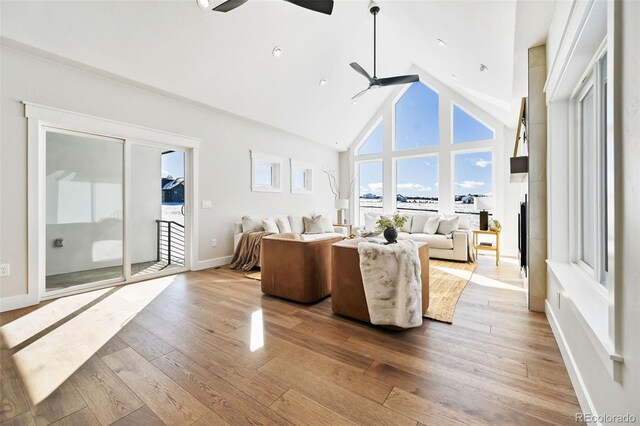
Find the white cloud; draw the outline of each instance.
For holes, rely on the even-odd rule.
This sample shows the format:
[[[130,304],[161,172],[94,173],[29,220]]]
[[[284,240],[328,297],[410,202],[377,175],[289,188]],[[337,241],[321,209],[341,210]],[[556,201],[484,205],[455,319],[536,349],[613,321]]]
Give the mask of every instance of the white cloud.
[[[480,188],[484,187],[486,184],[485,182],[477,181],[472,181],[466,180],[461,183],[456,182],[455,185],[460,187],[469,189]]]
[[[481,159],[477,159],[475,163],[476,166],[481,168],[485,168],[491,164],[491,161]]]
[[[397,185],[397,189],[402,190],[412,190],[424,192],[427,192],[432,190],[432,188],[421,184],[415,183],[403,183]]]
[[[368,189],[373,192],[381,192],[383,188],[383,183],[381,182],[375,182],[373,183],[369,183],[368,185]]]

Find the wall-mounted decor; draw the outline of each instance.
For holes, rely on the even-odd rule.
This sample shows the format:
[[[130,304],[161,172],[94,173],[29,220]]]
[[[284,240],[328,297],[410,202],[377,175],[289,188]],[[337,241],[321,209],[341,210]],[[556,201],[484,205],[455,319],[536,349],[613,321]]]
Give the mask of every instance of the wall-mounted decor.
[[[282,178],[283,158],[278,156],[273,155],[251,150],[252,174],[252,182],[251,187],[252,191],[271,192],[282,192]]]
[[[303,161],[292,159],[290,161],[291,185],[291,193],[302,194],[313,194],[313,164]]]

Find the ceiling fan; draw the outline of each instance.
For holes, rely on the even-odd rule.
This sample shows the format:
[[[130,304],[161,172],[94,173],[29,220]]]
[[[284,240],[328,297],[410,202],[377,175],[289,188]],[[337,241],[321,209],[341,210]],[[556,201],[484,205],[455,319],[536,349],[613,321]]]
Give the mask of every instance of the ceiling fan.
[[[376,75],[376,17],[381,8],[373,3],[371,4],[370,11],[374,18],[374,67],[373,78],[357,63],[353,62],[349,65],[357,72],[365,77],[369,82],[369,87],[355,95],[351,100],[354,100],[361,96],[370,89],[373,89],[382,87],[412,83],[419,81],[419,75],[407,75],[382,78],[378,78]]]
[[[283,0],[304,8],[324,14],[331,15],[333,9],[334,1],[330,0]],[[224,2],[212,9],[213,11],[224,12],[228,12],[246,3],[249,0],[229,0]],[[198,0],[199,3],[203,0]]]

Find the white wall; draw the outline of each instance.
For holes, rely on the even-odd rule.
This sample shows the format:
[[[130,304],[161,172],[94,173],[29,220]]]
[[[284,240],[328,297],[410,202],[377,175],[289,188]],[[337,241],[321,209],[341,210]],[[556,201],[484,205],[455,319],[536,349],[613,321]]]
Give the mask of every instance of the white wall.
[[[2,232],[0,244],[0,263],[11,263],[11,276],[0,278],[0,298],[27,293],[27,129],[22,100],[32,102],[201,139],[199,175],[200,199],[213,201],[213,209],[200,209],[200,224],[198,236],[199,263],[193,267],[213,266],[232,254],[232,223],[246,214],[308,213],[312,211],[334,212],[333,198],[321,171],[322,164],[338,169],[338,153],[332,149],[270,127],[221,112],[200,108],[172,98],[160,95],[89,72],[3,46],[1,69],[1,117],[2,121],[0,149],[0,228]],[[250,191],[250,149],[312,162],[315,168],[314,195],[290,194],[289,165],[285,160],[283,193],[259,193]],[[213,238],[219,240],[216,248],[210,245]]]
[[[640,39],[640,2],[633,1],[599,2],[576,2],[567,6],[566,2],[559,2],[549,35],[548,56],[550,61],[547,95],[550,100],[548,114],[548,171],[549,211],[548,216],[549,260],[554,266],[548,270],[547,314],[557,339],[583,411],[601,416],[631,414],[640,422],[640,296],[640,270],[637,265],[640,248],[640,225],[637,200],[640,196],[640,169],[638,165],[640,158],[640,112],[637,107],[640,102],[640,54],[638,50]],[[609,283],[609,301],[600,306],[596,298],[590,296],[591,308],[586,315],[582,309],[591,284],[581,274],[572,274],[570,238],[573,220],[568,201],[575,188],[570,178],[571,151],[568,143],[570,139],[569,88],[562,88],[562,81],[571,78],[574,88],[581,79],[580,70],[584,69],[591,56],[586,53],[581,43],[575,44],[573,40],[598,35],[602,41],[602,22],[585,30],[581,26],[592,4],[608,9],[606,30],[609,60],[609,84],[613,94],[613,120],[609,122],[609,135],[616,147],[615,164],[615,185],[616,189],[614,233],[615,244],[610,246],[614,252],[610,268],[615,274],[615,283]],[[623,363],[614,362],[610,355],[623,357]],[[570,273],[562,274],[563,268]]]

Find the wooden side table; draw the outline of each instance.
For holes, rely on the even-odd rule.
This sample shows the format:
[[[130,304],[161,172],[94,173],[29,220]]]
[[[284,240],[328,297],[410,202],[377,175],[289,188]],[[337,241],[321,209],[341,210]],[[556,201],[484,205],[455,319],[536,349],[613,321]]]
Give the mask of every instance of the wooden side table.
[[[500,264],[499,263],[500,253],[500,231],[480,230],[473,230],[473,247],[476,252],[476,258],[478,254],[478,250],[494,251],[496,255],[496,265]],[[479,235],[495,235],[495,246],[491,246],[483,245],[479,244],[478,239]]]

